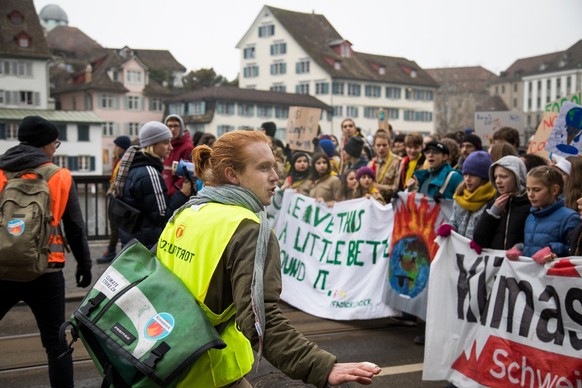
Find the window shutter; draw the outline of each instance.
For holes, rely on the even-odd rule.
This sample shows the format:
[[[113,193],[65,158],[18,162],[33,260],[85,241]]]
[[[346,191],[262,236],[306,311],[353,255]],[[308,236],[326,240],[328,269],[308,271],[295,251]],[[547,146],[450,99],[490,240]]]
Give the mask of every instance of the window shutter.
[[[21,105],[20,97],[19,92],[20,91],[13,91],[11,92],[12,96],[12,104],[15,105]]]
[[[72,171],[76,171],[78,170],[77,157],[75,156],[69,156],[68,155],[67,160],[68,169]]]
[[[271,45],[270,48],[270,54],[273,55],[274,55],[275,50],[275,46],[273,45]]]
[[[40,106],[40,92],[34,92],[33,97],[33,102],[34,106]]]
[[[114,103],[114,107],[115,109],[119,109],[120,107],[120,100],[119,102],[120,96],[114,96],[114,100],[113,98]]]
[[[31,62],[27,62],[26,65],[26,76],[32,76],[32,64]]]
[[[0,123],[0,139],[6,139],[6,124],[4,123]]]
[[[301,66],[300,62],[297,62],[296,65],[296,73],[297,73],[299,74],[301,70],[300,69],[300,64]]]
[[[273,75],[275,74],[275,64],[271,64],[270,67],[270,74]]]
[[[90,156],[90,171],[95,171],[96,169],[96,160],[95,156]]]

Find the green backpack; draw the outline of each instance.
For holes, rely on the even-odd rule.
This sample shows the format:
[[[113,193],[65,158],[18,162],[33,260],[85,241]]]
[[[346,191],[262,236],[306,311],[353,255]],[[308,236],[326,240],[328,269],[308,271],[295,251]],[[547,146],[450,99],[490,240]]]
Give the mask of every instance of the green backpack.
[[[48,256],[50,252],[49,240],[51,232],[53,218],[51,211],[51,199],[48,181],[60,168],[50,162],[34,169],[29,169],[18,172],[3,171],[8,180],[0,193],[0,279],[5,280],[26,282],[33,280],[44,273],[48,265]],[[26,179],[21,176],[30,173],[36,174],[36,178]]]
[[[226,347],[219,334],[220,329],[212,326],[206,315],[184,283],[160,262],[150,250],[134,239],[120,253],[97,281],[67,322],[60,328],[63,339],[67,326],[72,326],[73,343],[79,336],[104,379],[101,387],[173,387],[185,375],[196,360],[209,349]]]

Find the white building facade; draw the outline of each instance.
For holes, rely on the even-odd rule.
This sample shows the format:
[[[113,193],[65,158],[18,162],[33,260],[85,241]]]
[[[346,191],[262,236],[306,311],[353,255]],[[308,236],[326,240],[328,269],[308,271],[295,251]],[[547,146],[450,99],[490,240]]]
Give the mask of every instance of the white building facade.
[[[373,133],[378,127],[378,109],[384,109],[394,129],[398,131],[431,133],[435,130],[434,111],[434,97],[438,84],[413,62],[402,58],[386,57],[356,52],[352,50],[350,42],[342,38],[322,15],[304,14],[265,6],[237,46],[240,50],[240,64],[239,87],[311,95],[333,107],[333,115],[322,117],[320,123],[323,132],[340,135],[340,121],[349,117],[354,119],[364,134]]]

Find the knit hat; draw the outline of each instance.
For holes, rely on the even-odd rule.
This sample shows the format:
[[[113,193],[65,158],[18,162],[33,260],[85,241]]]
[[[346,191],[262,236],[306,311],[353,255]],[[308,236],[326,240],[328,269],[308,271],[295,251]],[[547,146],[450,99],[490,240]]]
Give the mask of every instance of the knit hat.
[[[172,133],[166,125],[162,123],[155,121],[151,121],[144,124],[141,128],[139,132],[140,147],[146,147],[160,142],[166,140],[172,139]]]
[[[348,139],[348,140],[344,146],[344,151],[349,155],[353,157],[360,157],[361,155],[364,144],[364,140],[361,137],[357,136],[353,136]]]
[[[372,178],[373,179],[375,179],[375,174],[374,170],[369,167],[365,166],[363,166],[357,170],[356,177],[358,181],[361,177],[366,175]]]
[[[478,136],[474,134],[471,133],[464,135],[463,140],[462,138],[461,144],[467,142],[473,144],[476,148],[478,150],[482,150],[482,142],[479,136]]]
[[[319,140],[319,144],[322,149],[326,154],[329,158],[330,157],[334,156],[335,148],[335,147],[332,141],[327,139]]]
[[[122,135],[123,136],[119,136],[114,140],[114,144],[125,150],[127,150],[131,145],[131,140],[128,136]]]
[[[26,116],[21,122],[18,131],[18,140],[23,143],[36,147],[42,147],[51,143],[57,139],[59,135],[58,129],[54,124],[39,116]]]
[[[262,127],[265,131],[265,134],[270,137],[274,138],[276,133],[276,124],[273,122],[265,122],[261,124],[261,129]]]
[[[462,168],[462,173],[477,176],[482,178],[489,181],[489,169],[492,163],[491,157],[488,152],[484,151],[475,151],[470,154],[464,162]]]
[[[183,120],[179,115],[175,114],[170,114],[172,115],[168,115],[163,123],[167,125],[169,120],[174,120],[179,122],[180,128],[180,135],[177,137],[181,137],[183,135],[184,129],[184,124]]]
[[[424,149],[425,151],[431,149],[435,150],[444,154],[450,155],[450,152],[448,148],[444,143],[437,141],[432,141],[426,144]]]

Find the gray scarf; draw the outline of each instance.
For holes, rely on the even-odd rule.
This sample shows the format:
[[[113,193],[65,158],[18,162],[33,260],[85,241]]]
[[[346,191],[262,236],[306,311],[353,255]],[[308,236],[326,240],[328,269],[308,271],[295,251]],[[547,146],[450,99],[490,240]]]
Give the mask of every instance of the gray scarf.
[[[241,206],[255,213],[260,218],[260,224],[256,250],[255,254],[253,275],[251,285],[251,300],[253,312],[255,316],[255,326],[259,340],[258,359],[261,359],[265,329],[264,283],[263,281],[264,269],[268,243],[270,233],[268,220],[264,207],[257,197],[250,190],[234,185],[225,185],[217,187],[206,186],[199,192],[197,196],[192,197],[188,202],[175,212],[169,222],[173,222],[175,217],[185,208],[197,205],[213,202],[229,205]]]

